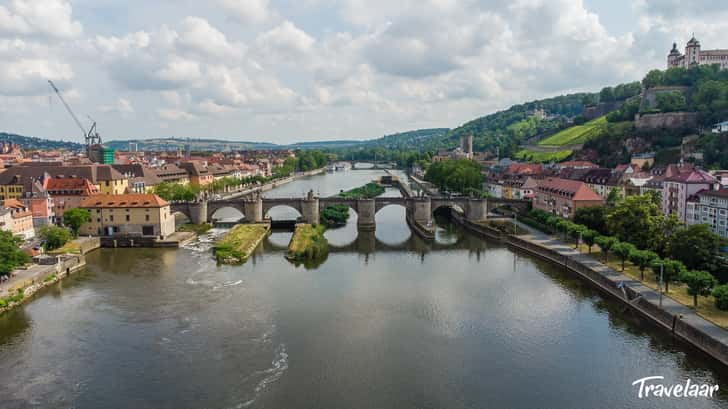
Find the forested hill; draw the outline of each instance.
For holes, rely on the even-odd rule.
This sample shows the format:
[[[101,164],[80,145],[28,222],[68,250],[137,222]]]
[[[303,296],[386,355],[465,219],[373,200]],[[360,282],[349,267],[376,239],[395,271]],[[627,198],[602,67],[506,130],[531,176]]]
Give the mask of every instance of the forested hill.
[[[451,148],[457,146],[461,137],[470,134],[474,136],[474,151],[493,150],[496,145],[500,147],[501,153],[507,155],[516,149],[518,145],[533,137],[554,131],[564,126],[568,120],[582,114],[584,102],[598,97],[598,93],[576,93],[515,105],[505,110],[481,117],[468,122],[452,130],[443,141],[444,147]],[[543,119],[539,119],[533,115],[536,110],[542,110],[548,116]]]
[[[43,139],[35,137],[24,136],[5,132],[0,132],[0,142],[9,142],[20,145],[23,150],[51,150],[62,149],[74,151],[82,149],[82,144],[74,142],[64,141],[58,141]]]
[[[438,141],[447,135],[449,128],[435,128],[431,129],[423,129],[392,134],[363,142],[367,147],[404,150],[409,149],[414,149],[432,141]]]

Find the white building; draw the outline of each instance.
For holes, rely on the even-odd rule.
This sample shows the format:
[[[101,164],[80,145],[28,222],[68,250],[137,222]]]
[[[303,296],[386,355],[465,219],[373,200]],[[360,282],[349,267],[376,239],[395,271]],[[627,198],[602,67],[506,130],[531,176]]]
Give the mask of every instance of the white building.
[[[718,186],[718,182],[715,177],[704,171],[694,169],[666,178],[663,183],[662,200],[662,210],[664,214],[676,214],[679,220],[684,223],[689,223],[688,218],[688,213],[694,209],[688,209],[688,199],[692,196],[703,190],[712,190]]]
[[[693,203],[695,207],[692,219],[687,220],[688,224],[707,224],[712,232],[723,237],[728,237],[728,190],[722,188],[721,190],[703,191],[697,193],[698,200]]]
[[[685,53],[681,54],[677,49],[676,43],[673,44],[673,48],[668,55],[667,60],[667,69],[679,67],[684,68],[688,68],[699,65],[706,65],[719,64],[721,69],[728,69],[728,50],[724,49],[708,50],[701,50],[701,46],[698,40],[693,36],[688,42],[685,49]]]

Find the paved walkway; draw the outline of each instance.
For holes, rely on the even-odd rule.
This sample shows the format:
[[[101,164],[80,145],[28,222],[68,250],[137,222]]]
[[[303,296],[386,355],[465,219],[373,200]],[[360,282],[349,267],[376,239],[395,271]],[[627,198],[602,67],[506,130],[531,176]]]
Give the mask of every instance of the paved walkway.
[[[18,288],[25,288],[29,283],[34,282],[41,281],[50,274],[55,273],[55,265],[41,265],[33,264],[28,269],[22,270],[15,270],[16,275],[11,277],[9,281],[4,282],[0,284],[0,298],[8,296]]]
[[[518,236],[521,238],[556,251],[560,254],[571,258],[599,273],[616,283],[622,282],[652,304],[659,305],[660,296],[658,292],[646,286],[640,282],[605,265],[588,255],[575,250],[573,246],[523,223],[517,222],[519,226],[527,230],[530,234]],[[667,296],[663,295],[662,300],[662,309],[673,315],[682,316],[682,320],[728,346],[728,331],[717,325],[703,318],[689,308]]]

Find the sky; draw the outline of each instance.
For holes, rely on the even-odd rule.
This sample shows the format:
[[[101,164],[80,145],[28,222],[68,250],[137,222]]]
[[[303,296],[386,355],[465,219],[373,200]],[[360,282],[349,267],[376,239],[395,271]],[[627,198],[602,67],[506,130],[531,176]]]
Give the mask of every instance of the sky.
[[[666,56],[674,41],[681,50],[693,32],[705,49],[728,48],[728,1],[719,0],[329,0],[0,0],[0,131],[53,139],[82,141],[82,135],[46,82],[50,78],[58,87],[86,127],[93,117],[105,140],[177,136],[285,143],[308,141],[370,138],[414,129],[459,126],[464,122],[523,102],[578,91],[597,91],[603,87],[641,79],[649,69],[665,68]]]

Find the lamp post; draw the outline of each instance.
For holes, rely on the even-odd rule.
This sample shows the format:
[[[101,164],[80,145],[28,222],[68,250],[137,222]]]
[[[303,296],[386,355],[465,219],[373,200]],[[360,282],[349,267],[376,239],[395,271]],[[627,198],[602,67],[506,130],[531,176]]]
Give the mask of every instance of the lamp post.
[[[660,270],[659,289],[659,306],[662,307],[662,302],[663,294],[662,287],[663,283],[664,263],[660,263]]]

